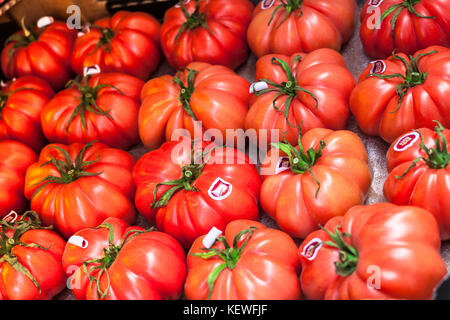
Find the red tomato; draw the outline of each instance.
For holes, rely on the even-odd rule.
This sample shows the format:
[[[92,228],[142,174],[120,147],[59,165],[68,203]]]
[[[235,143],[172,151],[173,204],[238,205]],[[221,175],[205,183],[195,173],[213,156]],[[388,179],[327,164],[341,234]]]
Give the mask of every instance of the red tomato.
[[[218,228],[224,228],[228,222],[242,218],[256,220],[259,215],[258,201],[261,179],[256,169],[255,165],[251,164],[246,155],[236,149],[220,147],[211,148],[205,143],[201,146],[195,146],[191,149],[191,143],[177,142],[173,141],[164,143],[161,148],[147,153],[138,160],[133,170],[133,177],[137,187],[135,202],[138,211],[146,218],[151,221],[156,220],[157,229],[175,237],[187,249],[197,237],[207,233],[214,225]]]
[[[135,12],[119,11],[110,18],[104,18],[96,21],[87,33],[76,40],[72,55],[72,64],[73,70],[79,74],[83,74],[83,68],[98,64],[103,72],[116,72],[123,73],[138,77],[142,80],[146,80],[149,76],[157,67],[160,59],[159,44],[159,39],[160,23],[152,16],[143,12]]]
[[[442,240],[450,240],[450,204],[449,200],[450,192],[450,156],[447,144],[450,139],[450,130],[444,129],[438,124],[434,133],[431,129],[425,128],[407,133],[396,140],[389,149],[387,155],[387,165],[389,173],[384,185],[384,193],[387,200],[398,205],[412,205],[426,209],[434,215],[439,225]]]
[[[45,80],[52,85],[55,90],[62,89],[72,76],[73,72],[70,65],[70,59],[76,35],[76,30],[70,30],[64,22],[57,21],[45,27],[31,31],[26,29],[23,23],[23,31],[17,32],[8,39],[6,45],[2,51],[1,58],[2,71],[7,78],[20,77],[28,75],[32,75],[37,76]]]
[[[192,62],[204,62],[223,65],[233,69],[240,65],[247,59],[248,51],[246,33],[251,17],[253,6],[249,0],[185,0],[166,11],[163,24],[161,28],[161,45],[164,53],[170,65],[177,69],[182,69]]]
[[[65,241],[56,233],[42,226],[37,214],[32,211],[27,211],[20,217],[15,214],[1,221],[2,234],[0,237],[1,255],[0,270],[0,300],[48,300],[52,298],[64,289],[66,284],[66,280],[61,261],[63,252],[65,245]]]
[[[38,161],[28,168],[25,179],[25,195],[31,202],[31,208],[39,214],[45,225],[54,225],[61,234],[67,238],[80,229],[97,226],[106,218],[111,216],[120,218],[129,223],[134,223],[136,213],[132,202],[135,190],[131,173],[134,162],[133,157],[124,151],[110,148],[100,143],[90,143],[86,145],[75,143],[68,146],[60,144],[49,144],[42,150]]]
[[[345,61],[339,53],[327,48],[315,50],[309,54],[299,53],[295,54],[290,57],[282,55],[266,55],[258,60],[256,66],[256,79],[267,84],[268,88],[260,91],[256,91],[252,97],[250,108],[245,121],[245,129],[257,129],[259,139],[266,139],[267,143],[281,141],[286,130],[286,139],[292,144],[296,143],[300,126],[304,132],[317,127],[324,127],[336,130],[345,128],[349,116],[348,101],[351,92],[354,86],[354,80],[352,74],[347,70]],[[275,129],[277,129],[277,141],[272,141]],[[266,134],[261,129],[267,129]]]
[[[294,300],[302,298],[298,278],[300,266],[295,242],[284,232],[266,227],[262,224],[254,221],[244,220],[236,220],[228,224],[224,230],[224,236],[219,237],[211,249],[207,249],[203,242],[205,235],[196,239],[189,252],[187,260],[188,268],[188,274],[185,285],[185,292],[188,299],[195,300]]]
[[[335,216],[341,216],[354,205],[362,204],[370,186],[371,178],[367,153],[363,143],[355,133],[346,130],[336,131],[320,128],[310,130],[301,139],[301,148],[293,146],[285,142],[280,143],[269,152],[261,167],[263,182],[261,189],[260,200],[263,210],[277,222],[281,229],[295,237],[303,238]]]
[[[331,48],[339,51],[344,43],[350,39],[354,31],[355,23],[356,4],[355,0],[287,0],[283,1],[277,0],[263,0],[255,8],[247,33],[248,43],[253,53],[258,57],[268,54],[275,53],[291,55],[297,52],[309,52],[321,48]]]
[[[373,58],[385,58],[391,55],[394,49],[398,49],[402,52],[409,55],[414,53],[418,50],[426,48],[432,45],[450,46],[450,0],[368,0],[363,7],[360,16],[361,23],[360,36],[362,43],[367,54]],[[380,21],[377,26],[378,18]]]
[[[67,274],[70,278],[71,288],[76,298],[86,300],[149,300],[178,299],[182,293],[184,281],[186,275],[185,252],[178,242],[168,234],[151,230],[145,231],[142,227],[130,226],[123,220],[112,217],[107,219],[96,228],[86,228],[79,231],[69,239],[63,254],[62,262]]]
[[[27,204],[24,194],[25,175],[27,168],[37,160],[37,154],[31,149],[22,143],[15,141],[0,141],[0,218],[5,216],[12,210],[20,212],[24,210]]]
[[[141,96],[142,104],[139,114],[139,131],[141,139],[145,146],[151,150],[158,148],[165,140],[172,140],[172,136],[180,129],[187,129],[193,138],[196,134],[195,127],[200,131],[210,129],[219,130],[223,137],[226,137],[226,129],[239,129],[244,127],[244,120],[248,110],[249,92],[249,82],[229,69],[223,66],[215,66],[205,63],[191,63],[185,71],[178,73],[174,77],[166,75],[148,81],[143,88]]]
[[[60,92],[44,107],[41,116],[41,121],[43,132],[49,141],[67,144],[76,142],[87,143],[95,140],[116,148],[125,149],[139,143],[138,126],[138,117],[140,102],[139,95],[144,83],[136,77],[117,73],[105,73],[92,76],[88,81],[85,76],[80,84],[74,81],[71,87]]]
[[[0,90],[0,140],[16,140],[24,143],[38,152],[45,145],[45,138],[42,132],[40,118],[42,110],[47,102],[53,97],[54,93],[51,87],[46,81],[34,76],[24,76],[7,85]]]
[[[430,213],[420,208],[409,206],[398,206],[387,203],[380,203],[367,206],[355,206],[342,217],[333,217],[325,226],[326,230],[319,230],[312,233],[305,239],[299,249],[302,271],[300,279],[303,292],[308,299],[378,299],[431,299],[435,289],[447,273],[446,266],[439,253],[440,245],[439,231],[436,221]]]
[[[450,49],[437,46],[433,46],[417,52],[413,57],[409,57],[402,53],[396,54],[386,60],[378,60],[368,65],[361,75],[357,84],[350,97],[350,108],[363,132],[370,135],[378,135],[386,141],[390,143],[403,134],[413,129],[425,127],[433,128],[437,119],[445,127],[450,127],[450,101],[448,97],[450,93]]]

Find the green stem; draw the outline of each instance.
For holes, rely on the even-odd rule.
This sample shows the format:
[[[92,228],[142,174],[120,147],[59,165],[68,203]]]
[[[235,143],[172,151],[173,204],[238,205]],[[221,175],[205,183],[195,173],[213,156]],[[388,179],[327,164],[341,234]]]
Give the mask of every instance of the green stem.
[[[192,30],[199,27],[202,27],[208,30],[212,36],[214,36],[213,32],[209,27],[206,22],[206,14],[200,11],[200,0],[196,0],[196,7],[194,12],[191,15],[186,8],[183,0],[179,0],[179,5],[186,19],[186,20],[181,26],[176,35],[175,40],[175,44],[178,44],[178,39],[181,34],[186,30]]]
[[[298,18],[302,17],[303,13],[302,9],[301,9],[303,1],[304,0],[281,0],[281,4],[279,5],[273,10],[271,18],[268,23],[269,26],[273,20],[275,16],[276,12],[282,8],[284,8],[285,12],[285,15],[278,25],[274,28],[278,28],[288,17],[291,13],[294,13]]]
[[[100,31],[102,36],[101,37],[92,51],[87,54],[88,56],[93,54],[100,48],[109,53],[111,52],[111,41],[115,36],[115,31],[107,27],[102,27],[97,25],[93,25],[92,28],[94,28]]]
[[[194,84],[195,77],[198,71],[185,68],[188,71],[187,82],[186,86],[181,79],[179,74],[174,76],[173,80],[180,88],[179,101],[180,101],[185,112],[192,118],[197,121],[198,120],[191,108],[190,104],[190,100],[193,93],[195,89]]]

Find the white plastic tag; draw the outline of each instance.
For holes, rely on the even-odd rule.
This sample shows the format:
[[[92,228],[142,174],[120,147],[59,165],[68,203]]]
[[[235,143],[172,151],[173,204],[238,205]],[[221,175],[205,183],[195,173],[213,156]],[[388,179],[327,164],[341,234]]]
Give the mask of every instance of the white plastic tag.
[[[53,23],[54,23],[54,18],[50,16],[43,16],[45,17],[41,17],[37,22],[37,27],[39,28],[43,28]]]
[[[210,231],[206,235],[203,239],[202,241],[203,245],[205,248],[209,248],[214,244],[217,239],[222,233],[223,232],[215,227],[212,227]]]
[[[84,76],[93,75],[101,73],[101,69],[100,68],[98,65],[93,65],[95,66],[89,66],[84,68],[83,74]]]
[[[74,235],[69,238],[68,243],[70,243],[81,248],[87,248],[88,244],[88,241],[84,238],[80,236]]]
[[[13,210],[11,210],[10,213],[5,216],[2,220],[9,223],[12,223],[16,221],[18,217],[18,214]]]
[[[268,89],[269,87],[267,83],[263,81],[259,81],[251,84],[249,89],[249,93],[252,94],[255,92],[262,91],[260,90]]]

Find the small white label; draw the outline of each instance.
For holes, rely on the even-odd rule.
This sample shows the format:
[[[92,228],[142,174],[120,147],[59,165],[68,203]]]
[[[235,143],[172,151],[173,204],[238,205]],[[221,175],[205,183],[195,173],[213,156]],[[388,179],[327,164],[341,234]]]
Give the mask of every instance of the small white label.
[[[184,5],[188,4],[190,1],[191,0],[185,0],[183,1]],[[178,3],[174,6],[178,8],[180,7],[180,4]]]
[[[411,132],[402,136],[394,146],[393,149],[398,152],[401,152],[406,150],[412,146],[413,146],[416,141],[420,138],[420,134],[417,132]]]
[[[83,75],[86,76],[91,75],[95,75],[101,73],[101,70],[99,66],[97,65],[93,65],[95,66],[89,66],[84,68]]]
[[[370,0],[368,4],[370,6],[375,7],[379,7],[382,3],[385,0]]]
[[[263,81],[258,81],[260,82],[255,82],[251,84],[249,89],[249,93],[252,94],[255,92],[262,91],[260,90],[268,89],[269,87],[267,83]]]
[[[81,37],[89,33],[90,31],[90,24],[87,24],[83,26],[80,32],[77,33],[77,37]]]
[[[18,214],[13,210],[11,210],[11,212],[5,216],[2,220],[9,223],[13,223],[17,220],[18,216]]]
[[[315,259],[318,253],[318,252],[322,245],[322,240],[318,238],[313,238],[309,243],[304,246],[302,251],[301,255],[305,257],[306,259],[311,261]]]
[[[7,83],[5,83],[2,79],[0,82],[0,87],[3,88],[4,88],[8,87]]]
[[[382,60],[375,60],[377,61],[373,61],[369,63],[372,64],[372,68],[371,69],[370,74],[380,74],[384,73],[386,69],[386,65],[384,61]]]
[[[231,194],[232,190],[232,184],[226,181],[219,177],[218,177],[211,185],[208,191],[209,196],[213,199],[216,200],[221,200],[225,199]]]
[[[273,6],[273,5],[275,1],[276,0],[263,0],[261,3],[261,9],[264,10],[268,9]]]
[[[277,174],[284,171],[288,170],[290,168],[289,159],[288,157],[282,157],[278,159],[277,165],[275,171],[276,175]]]
[[[223,232],[215,227],[212,227],[210,231],[206,235],[203,239],[202,242],[205,248],[209,248],[214,244],[217,239],[222,233]]]
[[[50,16],[43,16],[45,17],[41,17],[37,22],[37,27],[39,28],[43,28],[53,23],[54,23],[54,18]]]
[[[87,248],[88,244],[88,241],[82,237],[80,236],[74,235],[69,238],[68,243],[70,243],[81,248]]]

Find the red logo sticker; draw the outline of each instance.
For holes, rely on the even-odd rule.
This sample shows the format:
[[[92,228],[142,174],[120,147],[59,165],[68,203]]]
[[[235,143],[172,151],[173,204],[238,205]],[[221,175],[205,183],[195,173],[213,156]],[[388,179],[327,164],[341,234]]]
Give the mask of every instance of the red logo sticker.
[[[368,4],[369,6],[378,7],[381,5],[384,0],[370,0]]]
[[[372,67],[370,73],[373,74],[383,74],[386,69],[386,65],[384,61],[382,60],[378,60],[370,62],[372,65]]]
[[[393,150],[400,152],[404,151],[412,146],[419,139],[420,135],[418,132],[410,132],[401,137],[398,141],[394,146]]]
[[[322,240],[318,238],[313,238],[309,243],[304,246],[301,254],[306,258],[306,259],[311,261],[314,260],[318,253],[318,252],[322,245]]]
[[[274,4],[275,0],[263,0],[261,3],[261,9],[265,10],[269,8]]]
[[[209,196],[213,199],[216,200],[221,200],[225,199],[231,194],[232,190],[232,184],[226,181],[219,177],[211,184],[211,185],[208,191]]]
[[[284,171],[288,170],[290,167],[289,158],[287,157],[281,157],[278,161],[277,166],[275,170],[276,174],[277,174]]]

